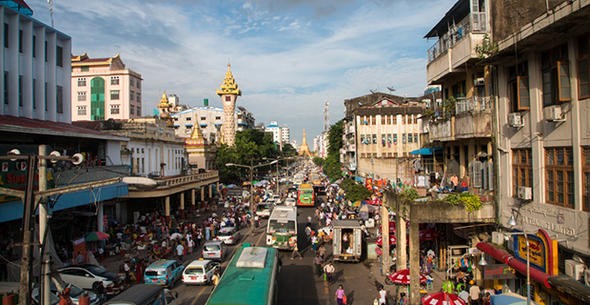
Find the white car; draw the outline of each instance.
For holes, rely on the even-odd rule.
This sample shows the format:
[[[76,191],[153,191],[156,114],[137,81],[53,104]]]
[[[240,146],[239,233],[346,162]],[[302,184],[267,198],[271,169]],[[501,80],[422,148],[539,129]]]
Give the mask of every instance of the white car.
[[[296,206],[296,199],[294,198],[286,198],[285,203],[286,206]]]
[[[86,264],[82,265],[74,265],[61,268],[57,270],[62,280],[84,289],[91,290],[95,288],[93,285],[97,282],[101,282],[106,290],[107,292],[120,284],[121,280],[117,275],[111,272],[107,271],[104,267],[90,264]]]
[[[231,245],[236,244],[239,240],[241,236],[240,232],[238,231],[236,227],[222,227],[219,231],[216,237],[219,240],[223,241],[224,244]]]
[[[256,211],[256,215],[261,218],[269,218],[271,213],[272,206],[274,205],[274,201],[265,201],[267,202],[259,203],[257,206]]]
[[[205,284],[209,285],[212,283],[212,279],[215,272],[220,269],[220,263],[210,260],[206,260],[200,259],[191,262],[184,270],[182,275],[182,279],[183,283],[187,285],[192,284]]]

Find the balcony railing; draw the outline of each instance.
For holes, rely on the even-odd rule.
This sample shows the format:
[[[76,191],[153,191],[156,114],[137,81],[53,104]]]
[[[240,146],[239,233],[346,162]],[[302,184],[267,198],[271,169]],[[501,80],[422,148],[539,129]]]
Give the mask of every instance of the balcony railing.
[[[455,114],[458,115],[468,112],[475,113],[490,111],[492,106],[491,99],[488,95],[485,97],[472,97],[468,98],[462,97],[457,98],[455,106]]]
[[[428,63],[433,61],[455,45],[470,33],[485,33],[488,31],[487,26],[487,14],[484,12],[472,12],[471,14],[462,20],[458,24],[449,26],[449,30],[438,39],[433,46],[428,49]]]

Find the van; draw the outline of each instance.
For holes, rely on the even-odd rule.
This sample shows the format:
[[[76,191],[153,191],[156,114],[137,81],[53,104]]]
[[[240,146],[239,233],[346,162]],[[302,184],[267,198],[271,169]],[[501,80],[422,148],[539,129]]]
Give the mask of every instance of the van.
[[[332,243],[333,249],[333,258],[335,261],[360,262],[363,254],[363,242],[361,225],[358,220],[350,220],[335,220],[332,222],[333,232],[333,239]]]
[[[184,267],[181,263],[175,260],[166,260],[162,259],[156,261],[147,267],[144,273],[144,283],[149,284],[153,284],[164,285],[169,287],[173,287],[174,285],[181,277]]]
[[[176,305],[177,293],[157,285],[137,284],[124,291],[103,304],[104,305]]]
[[[202,256],[204,259],[208,259],[213,260],[222,261],[226,253],[225,249],[226,250],[224,242],[220,240],[209,240],[203,245],[202,252]]]
[[[220,263],[210,260],[198,259],[188,264],[184,271],[182,276],[182,280],[184,284],[211,284],[214,273],[220,269]]]

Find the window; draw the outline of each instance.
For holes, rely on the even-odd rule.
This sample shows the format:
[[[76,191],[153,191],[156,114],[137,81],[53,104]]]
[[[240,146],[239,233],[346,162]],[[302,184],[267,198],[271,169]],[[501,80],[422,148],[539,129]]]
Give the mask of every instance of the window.
[[[23,75],[19,75],[18,84],[18,102],[20,107],[24,106],[23,105]]]
[[[116,104],[114,104],[110,106],[110,114],[119,114],[120,112],[120,105]]]
[[[408,143],[413,143],[413,135],[414,134],[410,133],[408,135]]]
[[[394,145],[397,145],[398,139],[398,134],[396,133],[394,134],[393,135],[393,141]]]
[[[386,136],[387,135],[383,134],[381,136],[381,142],[383,147],[387,146],[386,145]]]
[[[60,67],[63,67],[63,48],[61,46],[57,46],[56,49],[56,65]]]
[[[413,118],[413,124],[417,124],[418,122],[418,115],[414,115]]]
[[[141,94],[138,92],[136,92],[136,102],[139,103],[141,102]]]
[[[36,84],[37,80],[35,79],[33,79],[32,90],[32,103],[33,109],[36,109],[37,103],[37,93]]]
[[[87,96],[86,91],[79,91],[77,92],[78,96],[78,101],[84,101],[88,100],[86,98]]]
[[[402,144],[405,144],[406,142],[406,135],[404,132],[402,135]]]
[[[63,113],[63,105],[64,107],[63,100],[63,87],[61,86],[56,86],[56,109],[57,113]]]
[[[48,60],[48,43],[46,40],[44,43],[44,61],[47,62]]]
[[[392,122],[393,125],[396,125],[397,123],[397,115],[393,115]]]
[[[120,96],[119,92],[121,91],[117,90],[110,90],[110,99],[113,100],[119,100],[119,94]]]
[[[77,79],[78,87],[85,87],[86,85],[86,78],[79,78]]]
[[[206,117],[200,117],[201,122],[202,121],[206,121]]]
[[[134,87],[134,79],[132,78],[129,79],[130,85],[130,87]]]
[[[573,163],[573,155],[571,147],[559,147],[555,148],[545,148],[546,192],[546,199],[547,203],[562,206],[569,208],[574,208],[574,186]]]
[[[377,136],[376,134],[372,134],[372,144],[377,144]]]
[[[132,101],[134,100],[134,96],[135,96],[133,91],[131,91],[129,95],[129,100]]]
[[[9,47],[9,25],[6,23],[4,23],[4,47],[7,48]]]
[[[513,194],[516,195],[519,187],[520,186],[532,187],[533,183],[532,181],[533,177],[532,164],[532,150],[528,148],[523,149],[512,149],[512,156],[513,186]]]
[[[583,99],[590,98],[590,36],[586,36],[578,39],[578,59],[577,63],[578,77],[578,87],[579,99]]]
[[[119,76],[111,76],[111,85],[119,85]]]
[[[23,31],[21,30],[19,30],[18,43],[19,52],[22,53],[23,53]]]
[[[385,115],[381,115],[381,125],[385,125],[386,123],[386,117]]]
[[[582,209],[585,211],[590,211],[590,146],[583,146],[582,149],[582,172],[583,170],[582,178],[582,182],[583,188],[582,186],[583,198]]]
[[[139,90],[141,87],[141,80],[139,79],[138,78],[136,82],[136,86]]]
[[[46,81],[44,84],[44,110],[47,111],[48,109],[48,84]]]
[[[80,115],[86,115],[86,106],[77,106],[77,114]]]
[[[134,105],[130,105],[130,115],[135,115],[135,109]]]
[[[33,35],[32,44],[32,54],[33,58],[36,58],[36,37],[37,36]]]
[[[186,116],[185,121],[191,121],[192,119],[192,117],[187,117]]]
[[[509,96],[511,104],[511,108],[513,112],[529,110],[530,104],[530,100],[528,78],[528,64],[526,61],[514,66],[509,69],[509,78],[508,82],[509,92]]]
[[[81,72],[88,72],[89,70],[89,66],[81,66],[80,69]]]
[[[543,106],[548,106],[557,104],[561,102],[566,102],[571,100],[571,93],[569,71],[567,45],[563,44],[553,49],[542,53],[541,62],[542,60],[542,72]]]
[[[216,116],[215,119],[216,120],[221,120],[221,117],[220,116]]]
[[[4,104],[8,105],[9,103],[9,92],[8,79],[9,75],[7,71],[4,71]]]
[[[137,106],[136,108],[136,112],[139,117],[141,114],[141,106]]]
[[[231,96],[227,95],[225,97],[225,101],[226,101],[230,102],[231,100]]]

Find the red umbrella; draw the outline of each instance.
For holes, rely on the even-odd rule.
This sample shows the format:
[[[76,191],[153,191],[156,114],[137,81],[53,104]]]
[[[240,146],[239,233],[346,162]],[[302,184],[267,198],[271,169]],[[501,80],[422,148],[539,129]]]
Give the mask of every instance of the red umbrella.
[[[97,231],[93,232],[91,232],[86,235],[85,240],[88,241],[98,241],[105,240],[109,238],[109,234],[103,232]]]
[[[422,305],[440,305],[444,304],[453,305],[466,305],[466,302],[455,294],[450,294],[443,292],[438,292],[425,296],[422,300]]]
[[[394,284],[409,285],[410,283],[410,270],[408,269],[404,269],[397,271],[387,276],[385,282],[388,284]],[[423,284],[427,282],[427,277],[422,274],[420,274],[420,283]]]

